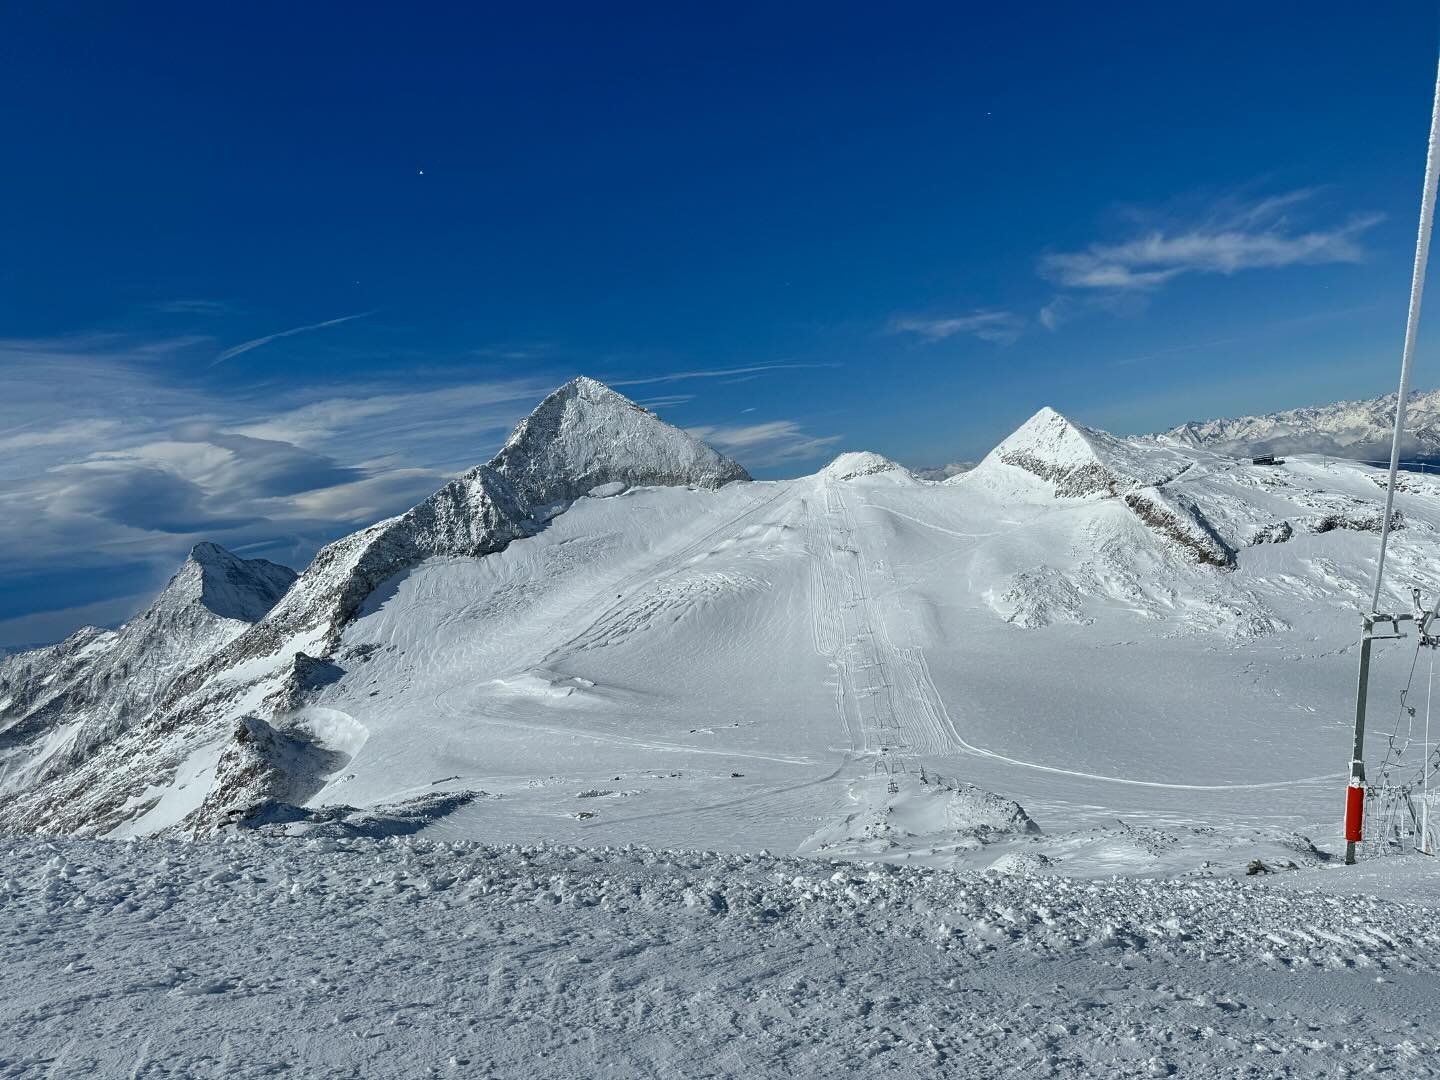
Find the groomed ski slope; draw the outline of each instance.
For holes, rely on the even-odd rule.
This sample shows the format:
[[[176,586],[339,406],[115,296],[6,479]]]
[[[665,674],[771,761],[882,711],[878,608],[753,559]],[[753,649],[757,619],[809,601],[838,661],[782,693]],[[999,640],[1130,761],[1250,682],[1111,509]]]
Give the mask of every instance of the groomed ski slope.
[[[1335,871],[1301,872],[1260,882],[1227,879],[1080,881],[757,856],[363,839],[248,839],[225,843],[26,841],[9,847],[0,881],[0,957],[11,992],[0,998],[0,1076],[635,1077],[900,1075],[1058,1077],[1437,1075],[1434,1023],[1440,932],[1426,906],[1311,891]],[[1373,869],[1364,886],[1408,893],[1416,881],[1377,880]]]
[[[207,836],[219,829],[267,825],[303,835],[316,821],[398,811],[437,839],[608,844],[842,855],[980,868],[1017,859],[1069,874],[1182,873],[1214,864],[1241,870],[1254,858],[1313,864],[1333,845],[1349,744],[1358,610],[1368,599],[1385,475],[1361,465],[1303,456],[1262,467],[1162,438],[1117,439],[1042,408],[972,470],[941,484],[921,481],[874,453],[845,453],[815,475],[764,483],[594,380],[576,379],[545,398],[491,463],[474,468],[410,511],[329,545],[259,620],[191,658],[184,675],[111,719],[112,671],[89,656],[83,633],[61,646],[64,688],[48,690],[47,652],[8,661],[1,821],[20,833]],[[1440,593],[1440,481],[1402,476],[1386,605],[1408,611],[1412,586],[1431,604]],[[1398,699],[1416,652],[1412,640],[1383,644],[1375,656],[1370,760],[1383,759],[1389,732],[1412,733]]]
[[[1245,550],[1236,569],[1223,573],[1156,555],[1154,539],[1117,500],[1067,502],[990,486],[974,473],[962,483],[921,484],[897,469],[858,475],[833,467],[813,477],[703,491],[646,488],[577,502],[543,531],[484,559],[433,559],[375,593],[346,632],[340,653],[347,675],[310,699],[311,726],[329,732],[347,760],[308,802],[369,807],[447,791],[484,793],[430,826],[439,838],[811,851],[814,837],[874,799],[876,777],[914,793],[921,771],[954,787],[970,783],[1020,802],[1046,834],[996,843],[896,837],[868,853],[984,866],[1020,844],[1083,874],[1191,869],[1220,850],[1284,836],[1299,831],[1325,843],[1334,829],[1353,688],[1354,607],[1370,563],[1373,534],[1336,530]],[[1310,490],[1375,499],[1368,469],[1296,460],[1285,467],[1286,500]],[[1397,580],[1430,581],[1419,531],[1440,507],[1409,500],[1410,530],[1397,534]],[[1412,651],[1406,642],[1381,651],[1376,683],[1399,690]],[[1194,476],[1213,513],[1253,478]],[[1118,818],[1182,838],[1162,848],[1110,828]],[[1242,488],[1251,505],[1270,496]]]

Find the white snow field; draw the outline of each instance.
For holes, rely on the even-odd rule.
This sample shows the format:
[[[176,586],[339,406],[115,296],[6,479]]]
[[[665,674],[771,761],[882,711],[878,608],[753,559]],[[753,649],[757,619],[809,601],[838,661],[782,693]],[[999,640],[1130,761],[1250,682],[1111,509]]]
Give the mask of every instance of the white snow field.
[[[870,1075],[957,1077],[1310,1077],[1435,1075],[1440,1041],[1433,1023],[1440,941],[1433,876],[1427,864],[1422,904],[1311,892],[1315,870],[1262,879],[1084,880],[756,856],[351,838],[251,839],[229,841],[22,841],[9,849],[0,881],[0,1076],[237,1077],[764,1077]],[[1413,896],[1415,883],[1390,874],[1377,886]]]
[[[744,470],[600,384],[581,378],[548,397],[499,453],[409,512],[329,545],[301,575],[202,545],[150,610],[117,631],[82,630],[59,646],[0,659],[0,831],[15,838],[0,875],[5,991],[0,996],[0,1075],[498,1075],[819,1075],[889,1071],[941,1075],[1427,1075],[1432,1070],[1438,893],[1422,856],[1348,869],[1335,865],[1362,606],[1368,599],[1386,476],[1367,466],[1304,455],[1261,467],[1167,436],[1119,440],[1043,409],[969,472],[928,483],[874,453],[847,453],[812,477],[755,483]],[[1440,479],[1402,476],[1386,603],[1440,599]],[[1370,760],[1412,725],[1398,698],[1418,654],[1412,637],[1376,649]],[[1424,707],[1425,655],[1408,704]]]
[[[817,475],[781,482],[725,482],[744,473],[711,453],[694,476],[672,462],[703,450],[598,383],[556,425],[527,420],[489,475],[533,476],[536,459],[555,475],[523,497],[545,513],[507,526],[506,495],[480,468],[413,512],[331,545],[254,626],[229,619],[189,655],[193,670],[115,716],[107,639],[79,633],[68,665],[26,653],[0,662],[9,713],[0,712],[0,824],[14,831],[201,835],[234,820],[267,820],[285,806],[364,808],[451,793],[423,825],[435,838],[845,853],[975,866],[1033,853],[1072,873],[1169,872],[1272,856],[1303,862],[1316,856],[1295,833],[1333,844],[1348,746],[1358,608],[1372,571],[1384,473],[1360,465],[1306,458],[1260,467],[1162,439],[1119,440],[1043,410],[973,470],[944,483],[924,483],[875,454],[846,454]],[[1404,476],[1391,600],[1407,611],[1411,583],[1436,597],[1440,481]],[[1415,649],[1405,640],[1380,649],[1371,730],[1379,756]],[[1023,824],[985,805],[986,792],[1020,803]],[[617,473],[666,478],[671,486],[591,482]],[[597,451],[573,432],[621,430]],[[187,571],[156,605],[174,608]]]

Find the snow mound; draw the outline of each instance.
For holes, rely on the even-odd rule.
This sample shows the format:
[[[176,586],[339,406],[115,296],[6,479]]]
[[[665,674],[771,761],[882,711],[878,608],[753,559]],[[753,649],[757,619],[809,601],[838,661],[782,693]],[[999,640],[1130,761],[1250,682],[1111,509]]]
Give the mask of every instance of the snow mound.
[[[909,477],[908,471],[898,464],[880,454],[868,451],[842,453],[820,471],[822,475],[832,479],[844,481],[864,476],[893,472]]]
[[[849,796],[854,807],[840,820],[816,831],[799,849],[802,853],[865,858],[904,857],[917,850],[929,850],[937,846],[974,847],[997,840],[1039,834],[1040,828],[1018,803],[956,779],[921,772],[895,777],[880,774],[853,784]]]
[[[1004,875],[1024,875],[1045,872],[1053,868],[1055,864],[1053,860],[1038,852],[1009,851],[1003,854],[987,867],[988,871]]]
[[[1058,622],[1086,624],[1092,621],[1085,613],[1085,594],[1066,574],[1049,565],[1040,565],[1013,575],[995,606],[1007,621],[1025,629],[1036,629]]]

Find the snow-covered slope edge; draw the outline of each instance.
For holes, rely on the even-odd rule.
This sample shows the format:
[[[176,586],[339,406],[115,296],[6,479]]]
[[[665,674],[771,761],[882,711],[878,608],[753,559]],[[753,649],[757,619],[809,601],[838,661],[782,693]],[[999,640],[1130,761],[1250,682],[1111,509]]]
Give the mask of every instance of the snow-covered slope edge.
[[[265,800],[300,801],[319,775],[341,764],[365,736],[338,719],[295,715],[303,694],[341,671],[331,660],[342,630],[374,590],[432,556],[485,556],[535,532],[576,498],[599,487],[658,486],[716,487],[750,477],[741,467],[597,381],[581,377],[552,392],[514,432],[495,458],[452,481],[412,510],[327,545],[275,606],[225,636],[190,635],[185,656],[170,666],[141,649],[126,659],[153,675],[141,708],[126,705],[124,724],[105,723],[112,701],[93,706],[90,698],[65,698],[26,729],[52,751],[72,728],[88,732],[83,742],[65,753],[63,771],[22,766],[20,746],[0,744],[7,784],[0,812],[0,830],[88,832],[135,826],[141,831],[216,819],[241,807]],[[17,700],[32,697],[39,682],[35,654],[22,654],[3,663],[18,685]],[[110,639],[82,633],[62,647],[84,660]],[[221,550],[204,544],[196,550],[204,558]]]

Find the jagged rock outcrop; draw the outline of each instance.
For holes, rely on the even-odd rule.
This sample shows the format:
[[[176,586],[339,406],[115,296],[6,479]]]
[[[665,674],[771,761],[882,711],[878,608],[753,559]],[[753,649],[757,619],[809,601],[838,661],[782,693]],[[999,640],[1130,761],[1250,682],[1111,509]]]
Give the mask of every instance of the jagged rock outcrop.
[[[213,543],[198,544],[153,603],[115,632],[86,627],[58,645],[5,658],[0,664],[0,755],[5,766],[0,795],[44,782],[65,772],[148,714],[178,676],[242,634],[271,609],[297,577],[293,570],[262,559],[244,560]]]

